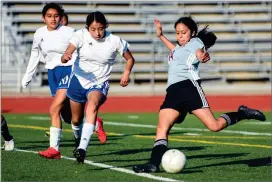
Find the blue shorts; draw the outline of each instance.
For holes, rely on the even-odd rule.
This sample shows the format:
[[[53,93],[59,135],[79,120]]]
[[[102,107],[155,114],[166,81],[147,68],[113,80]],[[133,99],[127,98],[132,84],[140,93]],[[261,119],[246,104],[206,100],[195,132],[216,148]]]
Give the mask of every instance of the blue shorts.
[[[55,96],[57,90],[60,89],[68,89],[70,77],[72,69],[72,66],[59,66],[52,69],[48,69],[48,80],[50,89],[52,96]]]
[[[67,91],[67,97],[76,102],[83,103],[87,102],[88,98],[88,93],[92,91],[98,91],[102,93],[105,97],[105,101],[107,96],[109,87],[109,81],[106,81],[100,84],[91,86],[91,87],[87,89],[83,88],[78,79],[74,74],[71,78],[69,87]]]

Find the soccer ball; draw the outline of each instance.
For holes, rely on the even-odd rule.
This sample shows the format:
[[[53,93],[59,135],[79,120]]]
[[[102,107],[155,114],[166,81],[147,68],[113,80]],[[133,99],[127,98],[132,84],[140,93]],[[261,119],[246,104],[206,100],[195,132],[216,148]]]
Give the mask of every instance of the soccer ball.
[[[163,156],[162,159],[162,166],[165,171],[169,173],[178,173],[185,167],[186,161],[186,157],[183,152],[180,151],[176,149],[171,149],[167,151],[166,151]]]

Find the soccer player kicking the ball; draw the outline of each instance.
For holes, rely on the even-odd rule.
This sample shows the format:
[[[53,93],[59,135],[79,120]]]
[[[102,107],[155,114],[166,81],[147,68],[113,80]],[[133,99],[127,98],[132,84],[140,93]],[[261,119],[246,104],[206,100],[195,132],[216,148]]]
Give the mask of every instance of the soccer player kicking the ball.
[[[198,64],[209,60],[209,56],[205,55],[205,50],[213,46],[216,40],[216,36],[211,32],[208,31],[206,27],[199,32],[197,25],[191,17],[182,17],[176,21],[175,26],[177,45],[172,44],[162,33],[162,27],[158,19],[154,21],[157,31],[157,35],[164,44],[171,52],[171,56],[168,62],[169,66],[168,77],[168,84],[167,93],[164,101],[160,108],[159,117],[159,122],[157,126],[155,142],[152,151],[150,161],[147,163],[133,166],[133,170],[137,173],[142,172],[150,173],[159,171],[159,168],[163,154],[167,151],[168,143],[168,135],[170,130],[175,123],[181,123],[186,116],[187,112],[194,114],[210,131],[217,132],[244,119],[254,119],[262,121],[265,121],[266,119],[263,113],[257,110],[251,109],[245,106],[240,106],[236,112],[223,113],[217,120],[211,111],[201,86],[201,80],[198,73]]]

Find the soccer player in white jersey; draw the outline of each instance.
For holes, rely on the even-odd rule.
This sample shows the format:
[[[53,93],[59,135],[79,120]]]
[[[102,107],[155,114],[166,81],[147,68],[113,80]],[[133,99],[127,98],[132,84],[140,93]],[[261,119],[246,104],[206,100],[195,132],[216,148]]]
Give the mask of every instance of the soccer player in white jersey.
[[[237,110],[237,112],[231,112],[223,114],[217,120],[211,111],[201,86],[201,80],[198,73],[198,67],[199,63],[208,61],[210,57],[205,57],[205,50],[213,46],[216,40],[214,33],[207,30],[207,26],[199,32],[197,25],[191,17],[182,17],[176,21],[175,25],[177,45],[175,45],[171,42],[163,35],[161,23],[158,19],[154,21],[157,31],[157,35],[166,47],[172,52],[168,62],[169,66],[168,74],[167,93],[164,101],[160,108],[158,126],[157,124],[156,136],[149,162],[146,164],[141,164],[133,166],[133,170],[136,172],[147,172],[147,173],[159,171],[159,168],[163,154],[167,151],[168,143],[168,135],[170,130],[175,123],[181,123],[185,119],[187,112],[195,115],[210,131],[217,132],[244,119],[254,119],[262,121],[265,121],[265,117],[263,113],[257,110],[251,109],[241,105]]]
[[[79,163],[83,163],[86,155],[86,151],[91,137],[99,108],[106,100],[109,87],[109,80],[113,64],[118,53],[126,59],[127,63],[120,81],[120,85],[124,87],[128,85],[130,72],[134,64],[134,59],[129,49],[128,50],[129,44],[124,40],[119,37],[112,34],[106,30],[108,23],[103,13],[99,12],[91,12],[86,19],[86,28],[77,31],[70,41],[70,44],[62,58],[62,62],[65,63],[72,59],[72,53],[76,51],[78,52],[78,57],[75,62],[73,73],[67,93],[67,95],[70,99],[70,103],[72,112],[72,122],[76,124],[82,121],[80,119],[84,113],[84,103],[88,101],[86,108],[86,120],[83,127],[80,143],[78,148],[74,151],[74,155]]]
[[[65,26],[68,26],[69,22],[68,14],[66,13],[65,12],[62,18],[60,23]]]
[[[71,123],[71,114],[69,100],[66,95],[72,69],[72,66],[77,56],[76,51],[73,55],[70,62],[66,63],[61,63],[61,57],[69,45],[69,41],[74,32],[74,29],[70,27],[61,25],[60,21],[63,15],[64,11],[57,3],[49,3],[44,6],[42,12],[43,21],[44,21],[46,25],[36,30],[31,51],[31,55],[29,61],[26,72],[22,79],[22,87],[25,88],[31,81],[36,71],[39,61],[42,60],[45,62],[45,66],[48,70],[48,80],[51,93],[54,98],[50,107],[51,124],[50,131],[50,146],[47,150],[38,152],[40,155],[46,158],[55,159],[60,159],[60,154],[59,147],[62,130],[62,125],[60,115],[60,113],[65,122]],[[80,130],[80,126],[76,126],[72,125],[73,130]],[[97,124],[97,125],[100,130],[103,125]],[[74,135],[76,139],[78,136]]]

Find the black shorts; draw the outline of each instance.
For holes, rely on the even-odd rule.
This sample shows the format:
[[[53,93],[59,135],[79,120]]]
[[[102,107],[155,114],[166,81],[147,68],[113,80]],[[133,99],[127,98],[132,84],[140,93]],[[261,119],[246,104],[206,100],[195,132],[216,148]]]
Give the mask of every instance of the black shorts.
[[[183,122],[180,120],[184,120],[185,117],[188,111],[190,113],[194,110],[196,110],[202,108],[208,108],[209,106],[208,102],[202,89],[200,80],[196,81],[190,80],[183,80],[185,81],[178,82],[169,86],[166,91],[167,91],[167,93],[164,101],[160,108],[161,109],[170,108],[175,110],[179,112],[180,116],[176,122],[178,123]]]

